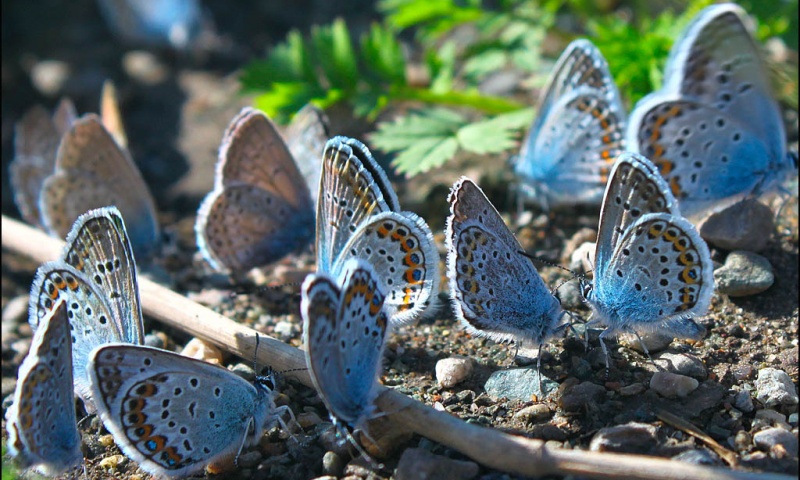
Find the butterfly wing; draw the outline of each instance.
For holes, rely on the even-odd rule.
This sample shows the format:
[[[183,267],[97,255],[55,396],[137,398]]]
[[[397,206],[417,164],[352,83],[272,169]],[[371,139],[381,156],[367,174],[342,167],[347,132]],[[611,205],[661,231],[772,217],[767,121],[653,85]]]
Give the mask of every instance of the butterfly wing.
[[[601,209],[595,256],[595,278],[602,276],[608,266],[609,260],[618,245],[620,236],[635,222],[647,213],[670,213],[676,216],[680,215],[677,203],[655,165],[646,158],[638,154],[627,152],[620,155],[614,165],[607,185]]]
[[[522,193],[546,208],[550,206],[599,202],[612,159],[624,149],[623,136],[626,115],[617,89],[604,58],[597,48],[587,39],[572,41],[559,59],[538,108],[537,117],[526,138],[514,169],[524,182]]]
[[[312,204],[316,206],[321,174],[321,160],[329,134],[328,129],[329,121],[324,112],[312,104],[306,104],[295,116],[293,120],[286,130],[283,137],[301,173],[305,179],[310,192]]]
[[[55,173],[44,182],[39,205],[47,230],[53,235],[65,237],[78,216],[92,209],[113,205],[119,209],[127,224],[131,242],[139,258],[148,258],[155,250],[159,241],[159,233],[154,202],[148,188],[127,151],[120,148],[95,115],[86,115],[74,123],[70,131],[65,134],[58,150]]]
[[[525,161],[517,163],[515,171],[531,191],[532,199],[538,199],[540,204],[549,206],[594,203],[599,201],[614,158],[623,151],[624,112],[619,105],[610,104],[602,91],[585,87],[581,87],[560,98],[550,110],[550,114],[544,118],[539,130],[533,130],[527,139],[521,156]]]
[[[382,291],[386,292],[385,309],[393,326],[401,325],[413,321],[432,304],[438,292],[438,265],[439,257],[430,229],[423,219],[411,212],[383,212],[370,218],[360,225],[343,248],[342,252],[333,268],[332,275],[338,276],[343,270],[348,260],[354,258],[366,260],[378,275],[382,285]]]
[[[382,354],[386,332],[388,327],[386,314],[383,310],[384,296],[381,291],[381,282],[369,264],[363,260],[351,259],[346,265],[341,278],[341,290],[333,280],[324,275],[312,275],[304,282],[301,307],[304,324],[307,363],[315,385],[333,418],[357,428],[372,412],[378,376],[381,369]]]
[[[360,225],[373,215],[388,211],[400,211],[399,202],[385,174],[364,145],[356,140],[345,137],[334,137],[327,142],[323,157],[322,176],[318,198],[316,242],[318,271],[331,273],[345,245]]]
[[[13,404],[6,412],[6,424],[8,432],[8,449],[11,456],[16,457],[23,468],[34,467],[44,475],[55,476],[81,464],[83,457],[80,447],[81,438],[77,428],[73,391],[72,365],[72,350],[70,344],[70,327],[67,317],[67,304],[60,300],[40,321],[40,327],[35,333],[30,350],[19,369]]]
[[[250,383],[221,367],[166,351],[148,347],[117,344],[100,346],[91,353],[87,369],[100,416],[122,451],[137,462],[141,468],[156,476],[183,477],[202,471],[205,465],[235,454],[243,444],[251,444],[261,438],[272,404]]]
[[[45,179],[54,172],[56,155],[60,139],[60,135],[48,112],[42,106],[34,106],[15,125],[14,131],[15,135],[14,141],[15,159],[9,168],[10,180],[14,193],[14,200],[24,220],[30,224],[38,226],[42,224],[38,207],[38,199]]]
[[[44,263],[37,271],[31,290],[29,310],[29,321],[34,331],[38,331],[43,320],[62,299],[66,305],[71,330],[72,348],[73,380],[76,394],[81,397],[90,413],[94,412],[94,405],[86,369],[88,356],[92,349],[101,344],[126,341],[118,323],[114,319],[115,312],[107,305],[105,293],[95,286],[91,280],[75,268],[61,261]]]
[[[605,269],[595,277],[594,287],[588,300],[598,317],[609,326],[609,331],[626,330],[657,330],[681,337],[697,338],[703,330],[690,319],[707,313],[714,288],[713,267],[708,248],[691,223],[680,217],[665,213],[644,214],[623,233]]]
[[[204,200],[198,212],[196,231],[198,247],[208,262],[216,269],[222,271],[243,271],[272,262],[309,242],[312,238],[314,217],[308,188],[289,151],[272,123],[262,112],[246,107],[230,124],[223,138],[217,166],[214,189]]]
[[[119,210],[114,207],[106,207],[91,211],[79,217],[68,236],[63,257],[64,261],[85,275],[86,279],[92,281],[97,291],[102,292],[106,304],[111,311],[113,320],[126,343],[142,344],[144,339],[143,325],[137,279],[136,265],[125,225]]]
[[[463,176],[453,187],[450,193],[451,214],[448,219],[446,232],[447,252],[447,272],[456,315],[471,333],[501,341],[528,341],[538,345],[552,335],[563,314],[558,301],[549,291],[529,259],[521,255],[523,250],[498,213],[477,185]]]

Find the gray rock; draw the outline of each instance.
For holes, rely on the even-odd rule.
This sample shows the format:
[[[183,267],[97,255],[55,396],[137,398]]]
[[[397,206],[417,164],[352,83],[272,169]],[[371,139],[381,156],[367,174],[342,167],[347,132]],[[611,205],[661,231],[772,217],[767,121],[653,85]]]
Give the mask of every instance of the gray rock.
[[[654,359],[654,363],[658,366],[670,372],[703,380],[707,377],[707,371],[702,360],[693,355],[682,353],[663,352]]]
[[[400,458],[395,474],[397,480],[435,479],[450,480],[467,480],[476,477],[480,470],[476,463],[468,461],[454,460],[444,456],[436,455],[422,448],[410,448],[405,450]]]
[[[675,374],[667,372],[656,372],[652,377],[650,383],[650,388],[661,396],[668,398],[685,397],[699,386],[699,382],[695,379],[687,376]]]
[[[520,400],[525,402],[537,399],[542,399],[554,392],[558,387],[558,383],[544,376],[540,377],[543,391],[539,389],[538,373],[535,366],[531,367],[519,368],[511,368],[497,371],[491,374],[484,387],[488,395],[494,398],[507,398],[510,400]]]
[[[657,431],[656,427],[647,424],[631,422],[626,424],[602,429],[597,432],[590,442],[589,450],[599,452],[620,452],[642,454],[648,454],[656,447],[658,442],[656,437]]]
[[[778,427],[773,427],[757,432],[753,437],[753,441],[756,446],[761,449],[767,451],[778,445],[782,446],[792,455],[797,456],[798,446],[798,440],[796,436],[789,431]]]
[[[322,473],[336,477],[340,477],[344,470],[345,464],[341,457],[336,453],[332,451],[329,451],[324,454],[322,462]]]
[[[787,421],[787,417],[784,415],[774,410],[766,408],[756,411],[754,420],[751,425],[752,430],[758,430],[769,427],[780,427],[787,430],[791,428]]]
[[[435,369],[436,377],[439,384],[445,388],[451,388],[469,378],[473,371],[473,359],[465,357],[452,357],[439,360],[436,364]]]
[[[586,273],[593,270],[595,250],[597,245],[593,242],[587,242],[582,244],[572,252],[569,257],[569,263],[568,265],[570,269],[578,273]]]
[[[741,390],[737,392],[734,398],[734,406],[741,411],[747,413],[754,411],[754,407],[751,394],[748,390]]]
[[[774,276],[772,267],[767,259],[755,253],[740,250],[731,252],[726,259],[723,266],[714,271],[714,279],[717,291],[723,294],[736,297],[754,295],[767,290],[774,282]]]
[[[722,465],[722,462],[713,454],[704,448],[687,450],[671,458],[675,460],[697,465]]]
[[[772,368],[760,369],[755,383],[756,389],[756,399],[767,407],[771,407],[777,405],[794,405],[798,404],[798,395],[790,376],[784,371]]]
[[[581,308],[584,304],[583,296],[580,290],[580,286],[578,280],[574,280],[561,284],[561,285],[556,292],[556,294],[561,303],[562,307],[569,309],[574,309]]]
[[[557,401],[560,408],[569,413],[583,411],[587,405],[592,403],[597,404],[605,400],[606,396],[606,391],[604,387],[587,381],[574,386],[565,392],[563,396]]]
[[[754,199],[747,199],[711,215],[699,224],[699,230],[701,236],[710,244],[726,250],[745,250],[753,252],[757,252],[766,248],[772,234],[775,230],[774,214],[770,208]]]

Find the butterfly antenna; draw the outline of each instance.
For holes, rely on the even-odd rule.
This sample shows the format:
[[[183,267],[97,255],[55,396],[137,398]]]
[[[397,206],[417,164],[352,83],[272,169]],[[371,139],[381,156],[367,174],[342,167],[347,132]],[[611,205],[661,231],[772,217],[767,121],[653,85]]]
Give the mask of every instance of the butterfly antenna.
[[[585,278],[585,276],[568,268],[540,257],[533,255],[529,254],[523,250],[519,250],[518,253],[532,260],[543,264],[549,266],[553,267],[558,268],[569,273],[577,278]]]

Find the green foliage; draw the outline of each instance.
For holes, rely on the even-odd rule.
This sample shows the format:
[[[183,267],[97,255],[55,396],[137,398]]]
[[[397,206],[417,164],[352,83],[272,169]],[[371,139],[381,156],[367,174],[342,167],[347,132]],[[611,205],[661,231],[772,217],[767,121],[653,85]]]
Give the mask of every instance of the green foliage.
[[[256,106],[281,122],[310,101],[323,109],[341,102],[349,105],[355,115],[372,120],[391,103],[412,102],[417,108],[377,127],[370,139],[377,148],[396,154],[393,164],[401,173],[411,176],[441,165],[462,150],[478,154],[496,154],[517,148],[517,140],[532,121],[533,110],[508,99],[483,95],[477,87],[489,74],[507,69],[539,73],[534,79],[543,82],[540,67],[540,50],[546,36],[566,44],[576,32],[559,32],[555,26],[556,15],[566,14],[579,22],[607,59],[620,90],[631,106],[646,94],[661,87],[664,65],[674,41],[695,14],[715,0],[678,0],[672,3],[680,15],[666,9],[653,17],[653,6],[645,0],[494,0],[379,0],[378,9],[385,18],[357,36],[340,18],[328,25],[313,27],[306,38],[297,30],[290,32],[283,43],[276,46],[265,60],[251,63],[240,78],[246,91],[257,92]],[[797,49],[797,0],[760,1],[741,0],[742,7],[759,18],[757,35],[761,40],[780,34],[792,48]],[[425,66],[427,82],[409,82],[406,55],[399,35],[411,29],[416,47]],[[784,65],[772,66],[778,94],[788,105],[797,105],[797,71]]]
[[[592,34],[591,38],[607,60],[611,71],[622,95],[630,101],[631,106],[648,93],[661,87],[664,65],[674,42],[681,32],[698,12],[713,2],[712,0],[693,0],[683,13],[677,17],[672,11],[665,10],[654,19],[640,15],[638,23],[616,15],[611,15],[588,22],[588,27]]]
[[[304,39],[301,33],[295,30],[289,33],[285,42],[275,47],[266,60],[255,62],[246,67],[240,80],[245,91],[260,92],[255,105],[272,117],[282,121],[310,101],[323,109],[341,101],[349,102],[358,116],[374,116],[387,103],[386,92],[405,86],[405,60],[401,46],[395,35],[379,24],[375,24],[356,41],[343,20],[338,19],[329,25],[312,27],[309,39]]]
[[[370,141],[381,150],[398,153],[392,163],[399,173],[412,176],[442,165],[460,149],[477,154],[483,154],[503,152],[517,146],[515,139],[519,130],[529,125],[533,118],[533,109],[522,109],[496,116],[490,119],[473,122],[467,116],[453,110],[442,108],[430,108],[399,117],[393,121],[379,124],[377,131],[370,135]]]
[[[492,72],[511,66],[530,73],[538,63],[539,46],[542,42],[548,29],[553,26],[555,18],[554,12],[540,6],[536,3],[516,0],[497,2],[495,11],[488,9],[478,0],[459,2],[452,0],[383,0],[378,3],[378,9],[386,15],[386,23],[393,29],[402,30],[414,27],[419,41],[425,49],[435,49],[453,35],[456,29],[470,29],[466,34],[459,36],[458,58],[463,67],[462,75],[467,84],[473,84]]]
[[[12,462],[7,456],[6,445],[4,441],[2,444],[2,456],[3,460],[2,465],[2,480],[11,480],[15,479],[20,478],[20,474],[17,470],[12,464]]]

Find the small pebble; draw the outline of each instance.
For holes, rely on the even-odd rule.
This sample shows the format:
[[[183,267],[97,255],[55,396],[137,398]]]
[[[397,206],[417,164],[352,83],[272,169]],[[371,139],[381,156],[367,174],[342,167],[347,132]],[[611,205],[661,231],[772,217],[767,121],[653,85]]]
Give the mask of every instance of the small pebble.
[[[596,248],[596,244],[593,242],[586,242],[581,245],[570,254],[568,267],[572,270],[578,273],[586,273],[592,271],[594,267],[594,257]]]
[[[598,404],[605,400],[606,394],[605,388],[588,381],[585,381],[565,391],[563,395],[558,400],[559,407],[568,413],[572,413],[584,411],[587,405],[592,404]]]
[[[574,253],[587,243],[591,245],[592,257],[594,253],[594,247],[597,237],[597,231],[591,228],[583,227],[576,232],[572,237],[565,242],[562,252],[561,259],[562,263],[571,263]],[[584,271],[592,270],[591,263],[589,269]]]
[[[451,388],[469,378],[473,371],[473,363],[472,359],[465,357],[452,357],[439,360],[436,364],[435,369],[437,381],[443,388]]]
[[[699,382],[696,379],[682,375],[675,374],[667,372],[656,372],[652,377],[650,383],[650,389],[662,396],[666,398],[681,398],[685,397],[699,386]]]
[[[775,426],[790,429],[786,416],[774,410],[767,408],[759,410],[755,412],[755,418],[752,423],[752,429],[757,430],[763,428]]]
[[[42,60],[34,65],[30,73],[31,78],[31,82],[38,91],[45,96],[54,97],[59,94],[62,90],[71,73],[69,65],[65,62],[58,60]]]
[[[115,444],[114,440],[113,435],[109,434],[107,435],[102,435],[98,437],[98,443],[103,446],[105,447],[109,447]]]
[[[276,323],[274,329],[274,334],[278,337],[282,339],[287,340],[294,336],[294,324],[291,322],[283,320]]]
[[[705,448],[695,449],[687,450],[671,458],[675,460],[697,465],[721,465],[721,461]]]
[[[641,383],[635,383],[633,384],[627,385],[620,388],[619,391],[620,395],[625,396],[635,396],[643,393],[646,389],[645,385]]]
[[[242,363],[237,363],[230,368],[230,371],[240,377],[248,381],[249,382],[253,382],[255,379],[255,373],[252,366]]]
[[[98,463],[99,467],[105,470],[116,470],[125,463],[127,459],[124,455],[116,454],[118,455],[112,455],[104,458]]]
[[[657,430],[654,426],[642,423],[631,422],[626,424],[617,426],[600,429],[594,436],[591,441],[589,447],[589,451],[602,452],[618,452],[644,454],[650,453],[657,445]]]
[[[619,343],[640,353],[644,353],[643,344],[651,355],[664,350],[668,348],[675,337],[656,331],[651,332],[645,332],[640,334],[641,342],[636,335],[626,333],[619,335]]]
[[[201,339],[195,337],[187,343],[181,352],[182,355],[192,358],[203,360],[210,363],[218,365],[222,364],[223,359],[221,350],[212,344]]]
[[[556,292],[556,294],[561,303],[562,307],[569,309],[576,309],[584,306],[584,298],[578,281],[570,281],[560,285],[560,286]]]
[[[513,417],[525,423],[533,423],[550,418],[551,412],[548,406],[544,404],[535,404],[524,408],[517,412]]]
[[[763,404],[768,407],[779,405],[798,405],[798,395],[794,385],[789,375],[784,371],[773,368],[760,369],[755,383],[756,391],[756,399]]]
[[[758,252],[765,249],[775,228],[774,219],[775,215],[769,207],[755,199],[747,199],[713,214],[701,222],[698,228],[700,235],[710,244],[725,250],[744,250],[752,252]]]
[[[341,457],[333,451],[327,451],[324,455],[322,461],[322,474],[329,475],[335,477],[341,476],[344,470],[345,464]]]
[[[778,445],[782,446],[789,452],[793,452],[793,456],[797,456],[798,446],[798,439],[793,433],[782,428],[777,427],[773,427],[757,432],[753,437],[753,441],[756,446],[762,450],[768,451]]]
[[[296,416],[297,423],[304,429],[322,423],[323,421],[316,412],[303,412]]]
[[[132,78],[145,85],[152,86],[161,83],[167,78],[168,74],[167,68],[159,61],[158,57],[149,52],[141,50],[134,50],[126,53],[122,59],[122,66],[125,72]]]
[[[749,434],[744,430],[739,430],[735,435],[733,444],[737,451],[741,452],[749,449],[752,440]]]
[[[238,456],[237,463],[239,468],[254,468],[262,461],[263,457],[262,453],[257,450],[247,452],[243,453]]]
[[[747,413],[754,411],[754,406],[750,392],[747,390],[739,390],[736,394],[734,398],[734,406],[741,411]]]
[[[723,266],[714,271],[714,278],[716,289],[720,293],[735,297],[755,295],[768,289],[774,282],[773,270],[768,260],[760,255],[746,251],[738,250],[730,253],[727,257]]]
[[[433,479],[448,480],[468,480],[478,476],[479,468],[475,462],[451,459],[447,457],[434,454],[422,448],[409,448],[402,453],[395,472],[395,479],[400,480]]]
[[[707,377],[707,371],[702,360],[692,354],[681,353],[663,352],[657,356],[654,360],[655,365],[670,372],[703,380]]]

